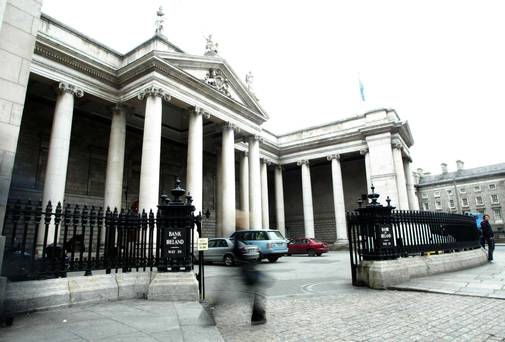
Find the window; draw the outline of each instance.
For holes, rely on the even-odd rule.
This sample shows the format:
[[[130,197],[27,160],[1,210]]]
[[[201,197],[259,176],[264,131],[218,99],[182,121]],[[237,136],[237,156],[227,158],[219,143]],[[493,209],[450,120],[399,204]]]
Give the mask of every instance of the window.
[[[469,206],[468,201],[468,199],[466,198],[462,198],[462,205],[463,207],[467,207]]]
[[[447,189],[446,192],[447,190],[447,195],[449,195],[449,196],[453,194],[453,193],[452,189]]]
[[[422,193],[422,197],[423,199],[427,199],[428,197],[428,193]]]
[[[483,201],[482,196],[476,196],[475,201],[476,199],[476,205],[483,205]]]
[[[489,190],[496,190],[496,184],[492,183],[494,184],[489,184]]]
[[[442,206],[441,201],[436,201],[435,203],[435,207],[437,210],[441,210],[442,208]]]
[[[491,197],[491,203],[495,204],[499,203],[498,195],[496,194],[492,194]]]
[[[493,208],[492,210],[495,222],[502,222],[503,220],[501,212],[501,208]]]
[[[466,189],[463,187],[459,189],[459,192],[463,194],[464,193],[466,193]]]
[[[429,210],[429,206],[428,202],[423,202],[422,205],[422,207],[424,211],[428,211]]]
[[[481,190],[481,186],[480,185],[476,185],[475,187],[474,185],[474,192],[480,192]]]
[[[455,208],[455,203],[454,199],[449,199],[449,203],[447,204],[449,204],[449,208]]]
[[[434,193],[434,197],[440,197],[440,191],[435,191]]]

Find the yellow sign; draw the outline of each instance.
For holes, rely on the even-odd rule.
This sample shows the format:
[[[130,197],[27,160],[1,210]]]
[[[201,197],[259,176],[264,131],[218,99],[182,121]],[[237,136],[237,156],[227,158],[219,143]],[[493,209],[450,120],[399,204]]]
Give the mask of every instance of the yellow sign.
[[[204,251],[208,250],[208,238],[198,238],[197,245],[198,243],[198,251]]]

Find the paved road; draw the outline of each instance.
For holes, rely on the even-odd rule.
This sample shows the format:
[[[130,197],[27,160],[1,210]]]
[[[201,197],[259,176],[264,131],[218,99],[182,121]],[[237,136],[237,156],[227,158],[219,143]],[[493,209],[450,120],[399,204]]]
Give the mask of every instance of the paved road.
[[[207,281],[208,299],[220,303],[213,309],[217,330],[198,303],[175,303],[139,301],[129,301],[106,303],[38,313],[17,317],[13,327],[0,329],[0,341],[165,341],[415,341],[505,341],[505,303],[502,299],[490,298],[489,294],[477,293],[473,296],[397,290],[378,291],[365,288],[353,288],[350,284],[350,272],[347,252],[333,252],[321,257],[297,256],[282,258],[275,264],[262,263],[262,267],[267,275],[274,280],[265,291],[268,322],[264,325],[250,326],[251,296],[241,288],[236,268],[217,266],[207,266]],[[417,284],[424,284],[423,291],[433,291],[458,277],[467,279],[475,287],[483,289],[505,284],[505,248],[499,247],[496,254],[497,263],[448,275],[435,282],[431,278],[415,280]]]

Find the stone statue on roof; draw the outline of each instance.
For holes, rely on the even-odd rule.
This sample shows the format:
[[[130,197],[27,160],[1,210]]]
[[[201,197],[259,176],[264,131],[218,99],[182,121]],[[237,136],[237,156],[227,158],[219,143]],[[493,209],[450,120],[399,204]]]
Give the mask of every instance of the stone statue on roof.
[[[156,34],[162,34],[163,28],[164,18],[163,20],[164,15],[162,7],[160,5],[159,9],[156,14],[157,14],[157,19],[155,23],[156,30],[155,31]]]
[[[217,47],[218,49],[218,44],[213,42],[211,34],[210,33],[208,37],[205,37],[206,41],[205,51],[204,55],[207,56],[215,56],[218,54]]]
[[[252,90],[253,86],[253,83],[254,77],[251,71],[249,71],[249,73],[245,75],[245,80],[248,90]]]

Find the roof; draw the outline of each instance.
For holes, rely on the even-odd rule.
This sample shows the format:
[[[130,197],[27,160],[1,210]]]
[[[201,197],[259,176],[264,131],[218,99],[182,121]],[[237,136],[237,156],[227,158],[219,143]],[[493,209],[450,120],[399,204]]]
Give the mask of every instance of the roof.
[[[461,180],[465,180],[469,179],[500,175],[505,175],[505,163],[496,164],[490,165],[474,168],[455,171],[442,174],[434,175],[421,176],[419,182],[418,186],[426,186],[435,184],[444,183]]]

